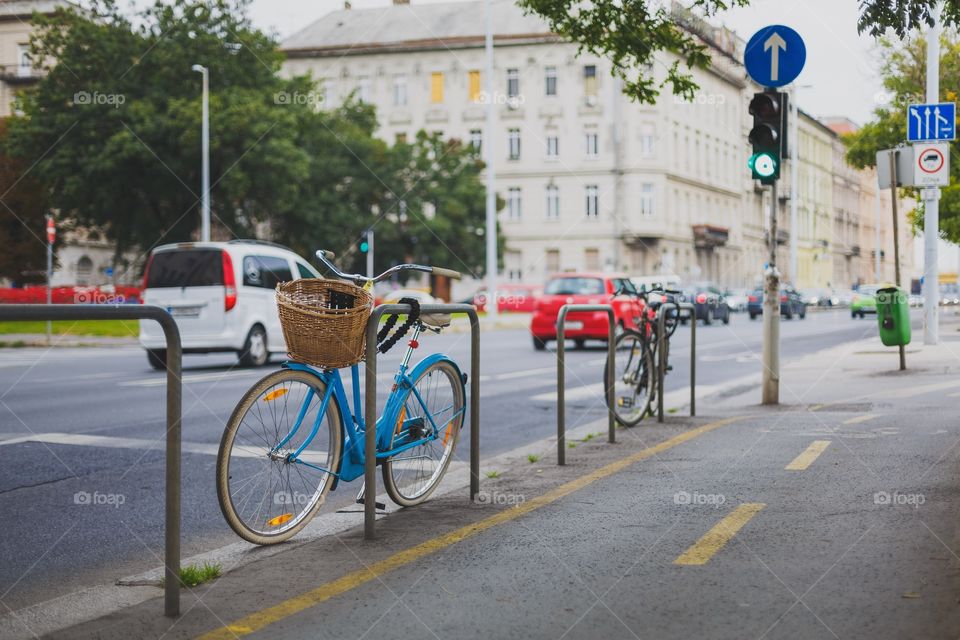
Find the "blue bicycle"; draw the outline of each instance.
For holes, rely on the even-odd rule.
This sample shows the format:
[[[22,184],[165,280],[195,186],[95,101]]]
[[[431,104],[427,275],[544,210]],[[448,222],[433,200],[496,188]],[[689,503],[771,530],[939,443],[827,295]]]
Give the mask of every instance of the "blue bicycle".
[[[266,376],[249,389],[234,410],[222,436],[217,463],[217,492],[221,510],[232,529],[243,539],[259,545],[275,544],[291,538],[308,524],[340,481],[349,482],[363,475],[365,421],[362,412],[359,365],[351,366],[352,410],[339,369],[318,369],[298,362],[285,362],[282,369]],[[434,492],[450,464],[465,415],[465,376],[454,361],[443,354],[431,354],[410,370],[410,360],[423,330],[439,333],[450,323],[449,315],[410,314],[411,335],[381,416],[375,420],[376,461],[382,468],[384,486],[390,498],[400,506],[412,506],[423,502]],[[362,286],[383,280],[400,271],[411,270],[460,277],[456,272],[422,265],[400,264],[374,278],[342,273],[328,258],[333,254],[318,250],[317,255],[336,276]]]

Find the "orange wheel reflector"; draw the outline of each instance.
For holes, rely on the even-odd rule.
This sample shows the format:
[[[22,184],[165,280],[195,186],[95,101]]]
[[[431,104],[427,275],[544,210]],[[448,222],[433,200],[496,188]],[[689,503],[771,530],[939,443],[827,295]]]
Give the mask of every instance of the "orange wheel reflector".
[[[395,428],[395,434],[399,434],[401,430],[406,417],[406,408],[404,405],[401,409]]]
[[[281,525],[285,523],[293,518],[293,513],[286,513],[279,516],[273,518],[267,521],[267,525],[273,527]]]
[[[272,391],[264,396],[264,402],[269,402],[281,397],[288,393],[288,388],[279,388]]]

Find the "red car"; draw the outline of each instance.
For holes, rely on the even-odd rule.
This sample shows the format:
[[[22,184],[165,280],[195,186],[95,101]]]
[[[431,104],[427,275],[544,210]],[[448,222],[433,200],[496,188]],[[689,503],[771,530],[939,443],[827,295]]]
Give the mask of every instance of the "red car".
[[[542,287],[537,285],[505,283],[498,286],[497,298],[498,302],[498,310],[502,312],[530,312],[534,310],[535,302],[542,292]],[[486,290],[482,289],[475,294],[472,302],[476,307],[478,311],[484,311],[486,303]]]
[[[618,291],[634,291],[633,285],[626,275],[605,273],[565,273],[552,276],[545,286],[543,294],[536,301],[531,322],[531,332],[535,350],[544,350],[548,340],[555,340],[557,333],[556,324],[560,308],[566,304],[612,304],[616,323],[622,327],[636,327],[636,320],[643,311],[643,302],[630,295],[613,295]],[[582,347],[585,340],[593,339],[606,341],[608,336],[608,320],[605,312],[572,312],[567,315],[565,325],[565,336],[574,340],[577,347]]]

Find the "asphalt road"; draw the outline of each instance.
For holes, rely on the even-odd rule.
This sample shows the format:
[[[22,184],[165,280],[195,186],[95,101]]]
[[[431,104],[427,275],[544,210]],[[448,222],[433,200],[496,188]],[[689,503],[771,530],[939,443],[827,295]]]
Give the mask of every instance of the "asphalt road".
[[[161,565],[163,542],[163,489],[164,375],[151,370],[141,349],[132,348],[20,349],[0,351],[0,516],[4,520],[0,545],[0,602],[12,609]],[[184,361],[183,440],[186,452],[183,458],[183,552],[185,556],[238,540],[224,522],[217,505],[214,483],[215,453],[225,421],[244,390],[273,367],[260,370],[238,369],[232,358],[221,356],[187,356]],[[492,455],[547,436],[555,432],[555,358],[551,352],[535,352],[526,330],[502,330],[482,334],[482,456]],[[762,324],[739,314],[729,326],[700,327],[698,331],[698,385],[717,386],[758,372]],[[876,334],[875,322],[852,320],[846,312],[811,313],[806,320],[783,321],[782,357],[786,360],[843,342]],[[600,343],[568,352],[568,426],[604,417],[600,382],[605,350]],[[674,370],[667,379],[667,392],[687,387],[690,329],[679,329],[671,353]],[[422,339],[422,351],[444,351],[468,368],[469,334],[452,333]],[[359,484],[343,486],[327,504],[338,509],[351,503]],[[381,358],[380,379],[385,382],[401,357],[399,351]],[[458,457],[466,460],[467,446],[460,446]]]

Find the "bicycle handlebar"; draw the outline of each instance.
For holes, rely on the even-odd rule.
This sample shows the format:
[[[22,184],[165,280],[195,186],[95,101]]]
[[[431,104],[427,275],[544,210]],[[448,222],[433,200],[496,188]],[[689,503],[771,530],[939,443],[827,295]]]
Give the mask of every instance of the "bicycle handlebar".
[[[339,278],[352,281],[356,284],[361,285],[367,282],[379,282],[388,278],[399,271],[411,270],[425,272],[457,279],[462,277],[459,272],[442,268],[416,264],[407,264],[395,265],[384,272],[372,278],[359,274],[348,274],[340,270],[329,258],[334,258],[335,254],[328,250],[321,249],[316,251],[317,258]]]

